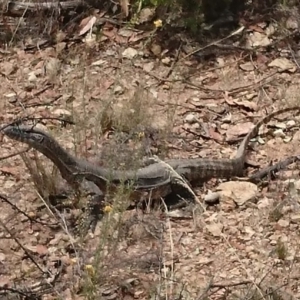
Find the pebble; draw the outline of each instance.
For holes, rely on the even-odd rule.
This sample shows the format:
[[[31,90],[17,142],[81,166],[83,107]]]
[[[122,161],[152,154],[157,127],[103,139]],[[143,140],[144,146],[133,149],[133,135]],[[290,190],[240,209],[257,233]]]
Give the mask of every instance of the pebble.
[[[195,115],[191,113],[189,114],[185,117],[185,121],[190,124],[196,123],[197,121],[197,119]]]

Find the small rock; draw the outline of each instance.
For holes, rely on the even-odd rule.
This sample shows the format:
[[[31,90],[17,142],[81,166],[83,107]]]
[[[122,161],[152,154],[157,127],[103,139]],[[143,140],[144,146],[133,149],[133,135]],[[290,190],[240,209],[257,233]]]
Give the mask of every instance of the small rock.
[[[166,57],[161,60],[164,65],[170,65],[171,63],[171,59],[168,57]]]
[[[293,214],[295,215],[291,215],[291,216],[290,219],[291,217],[291,222],[294,223],[299,223],[300,221],[300,214]]]
[[[219,223],[213,223],[205,226],[208,231],[215,237],[220,237],[222,233],[223,225]]]
[[[204,202],[209,204],[213,204],[218,202],[220,197],[220,194],[216,192],[209,192],[206,196],[205,194],[204,201]]]
[[[143,8],[140,12],[138,20],[140,24],[147,23],[145,22],[150,22],[153,18],[155,15],[155,11],[157,11],[153,8]]]
[[[295,17],[290,16],[286,21],[286,28],[289,29],[293,30],[298,29],[298,23],[297,19],[293,18]]]
[[[126,49],[125,49],[122,54],[123,57],[129,59],[133,59],[138,53],[139,52],[135,49],[130,47]]]
[[[286,143],[288,143],[294,138],[290,137],[286,137],[282,140]]]
[[[251,100],[255,98],[256,96],[257,98],[257,93],[248,93],[250,94],[246,94],[246,98],[247,100]]]
[[[101,59],[99,60],[98,60],[92,63],[91,65],[94,66],[99,66],[107,64],[106,63],[106,61]]]
[[[257,204],[257,208],[259,209],[263,209],[269,207],[271,203],[269,202],[271,202],[269,198],[265,197],[261,199],[260,199]]]
[[[61,118],[65,119],[66,120],[72,120],[72,116],[71,112],[65,109],[57,109],[53,111],[53,114],[58,117]]]
[[[281,129],[286,129],[286,127],[287,127],[285,123],[277,123],[275,124],[276,128]]]
[[[28,75],[28,81],[31,82],[36,82],[37,78],[34,72],[30,72]]]
[[[220,194],[220,204],[224,200],[229,198],[233,200],[238,206],[243,206],[246,202],[251,201],[256,198],[258,191],[258,189],[256,185],[252,183],[248,182],[228,181],[230,182],[225,182],[221,184],[218,186],[218,190]]]
[[[265,143],[264,139],[259,136],[256,140],[260,145],[264,145]]]
[[[198,122],[193,124],[192,124],[191,128],[192,126],[192,129],[199,129],[200,128],[200,124]]]
[[[262,46],[266,46],[270,45],[271,41],[265,34],[257,32],[254,32],[249,38],[249,44],[253,47]]]
[[[148,62],[150,63],[145,63],[143,66],[143,70],[147,72],[151,72],[153,70],[154,66],[154,62]]]
[[[275,130],[273,134],[275,137],[285,137],[285,135],[282,129],[277,129],[279,130]]]
[[[221,68],[225,66],[225,62],[223,58],[220,57],[216,58],[216,60],[219,68],[220,67]]]
[[[287,124],[286,122],[287,127],[291,127],[295,126],[296,122],[293,120],[289,120],[288,122],[287,120]]]
[[[9,103],[15,103],[17,100],[17,95],[14,93],[8,93],[10,94],[5,94],[4,97],[8,98]]]
[[[185,121],[190,124],[196,123],[197,121],[197,119],[195,115],[191,113],[189,114],[185,117]]]
[[[241,64],[239,66],[242,70],[247,71],[253,71],[254,69],[253,63],[249,62]]]
[[[6,257],[4,253],[0,253],[0,261],[3,262],[5,261]]]
[[[4,94],[4,97],[9,98],[15,97],[16,95],[17,94],[13,92],[13,93]]]
[[[119,86],[115,86],[114,90],[114,94],[116,94],[121,95],[124,91],[122,87],[123,86],[117,85]]]
[[[284,228],[289,226],[289,221],[281,219],[276,223],[279,225],[279,226]]]
[[[162,50],[160,45],[154,43],[152,44],[150,49],[153,54],[158,57],[161,55]]]

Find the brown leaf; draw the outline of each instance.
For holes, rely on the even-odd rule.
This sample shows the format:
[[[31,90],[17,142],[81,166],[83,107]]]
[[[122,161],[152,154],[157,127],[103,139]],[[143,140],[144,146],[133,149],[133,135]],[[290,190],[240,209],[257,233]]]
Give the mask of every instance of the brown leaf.
[[[37,244],[39,245],[33,246],[27,246],[27,249],[32,252],[32,253],[41,255],[42,256],[46,255],[48,252],[48,248],[47,248],[43,245]]]
[[[254,25],[249,25],[248,29],[249,27],[249,29],[257,32],[264,33],[264,31],[260,26]]]
[[[5,287],[9,286],[9,285],[11,282],[11,280],[6,276],[1,275],[0,280],[0,287],[3,287],[1,288]]]
[[[236,141],[236,140],[239,136],[247,134],[253,127],[254,126],[253,123],[249,122],[247,122],[243,124],[238,124],[231,127],[227,130],[226,135],[226,141],[228,142],[232,141]]]
[[[82,20],[80,25],[79,28],[81,28],[79,34],[79,36],[83,35],[88,32],[92,28],[96,21],[96,17],[95,16],[91,16]]]
[[[241,106],[245,108],[250,109],[254,111],[258,110],[257,109],[257,104],[255,102],[251,101],[243,100],[245,101],[239,101],[235,100],[232,102],[239,106]]]
[[[109,38],[111,38],[115,37],[117,33],[117,29],[115,28],[108,30],[107,29],[103,29],[102,34],[103,32],[103,35]]]
[[[210,137],[214,140],[219,141],[223,141],[223,138],[221,134],[216,131],[213,127],[209,127],[208,132]]]
[[[20,176],[19,172],[20,173],[16,168],[12,167],[1,167],[0,170],[4,175],[10,175],[14,177],[18,180],[20,180]]]

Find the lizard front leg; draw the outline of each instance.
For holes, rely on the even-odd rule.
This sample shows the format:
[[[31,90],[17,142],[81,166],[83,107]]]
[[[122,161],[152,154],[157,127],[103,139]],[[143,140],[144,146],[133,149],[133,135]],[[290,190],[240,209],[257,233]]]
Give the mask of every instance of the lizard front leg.
[[[90,228],[92,232],[94,232],[97,224],[102,218],[104,214],[105,201],[105,197],[103,193],[95,183],[87,180],[83,180],[80,184],[80,189],[83,195],[87,197],[87,201],[84,212],[79,221],[79,223],[75,229],[75,233],[77,233],[83,236],[87,233]]]
[[[144,164],[148,165],[156,163],[158,163],[168,170],[169,172],[171,189],[173,193],[175,193],[182,201],[178,204],[171,208],[175,208],[186,205],[187,200],[186,202],[187,199],[189,203],[192,199],[193,202],[200,203],[200,202],[195,194],[189,185],[184,178],[175,171],[172,167],[172,166],[162,160],[156,156],[151,157],[144,160]]]

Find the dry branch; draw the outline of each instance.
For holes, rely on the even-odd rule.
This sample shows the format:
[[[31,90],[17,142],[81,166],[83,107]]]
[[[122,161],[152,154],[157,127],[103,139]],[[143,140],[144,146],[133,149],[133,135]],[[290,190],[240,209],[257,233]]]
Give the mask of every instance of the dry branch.
[[[6,16],[15,17],[24,17],[30,15],[40,14],[42,12],[46,12],[55,10],[59,12],[66,10],[76,9],[79,7],[86,7],[87,3],[83,1],[79,0],[75,0],[62,2],[34,2],[36,3],[30,2],[26,2],[10,1],[6,2],[2,0],[1,4],[2,6],[2,14]]]

